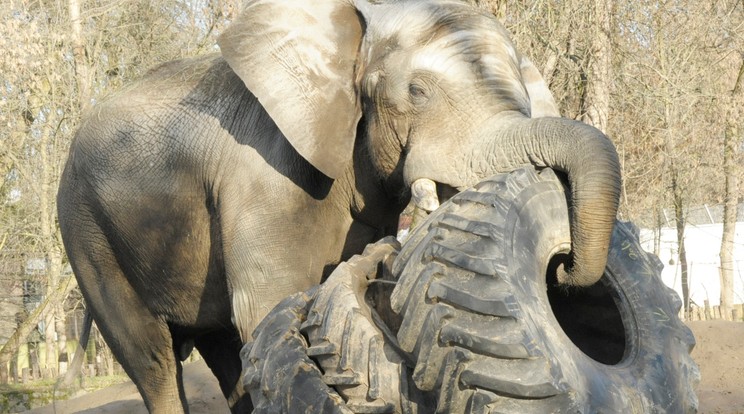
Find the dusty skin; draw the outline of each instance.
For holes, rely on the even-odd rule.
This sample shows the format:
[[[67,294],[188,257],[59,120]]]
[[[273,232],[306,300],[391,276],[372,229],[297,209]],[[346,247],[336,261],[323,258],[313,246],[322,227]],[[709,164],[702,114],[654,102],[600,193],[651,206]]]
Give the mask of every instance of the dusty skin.
[[[722,321],[699,321],[688,323],[697,338],[697,345],[693,352],[693,357],[700,367],[702,379],[697,391],[700,402],[700,413],[707,414],[744,414],[744,353],[741,349],[744,343],[744,323],[737,323]],[[147,414],[145,407],[133,384],[129,382],[94,392],[66,401],[57,403],[57,414],[75,413],[118,413]],[[185,385],[192,414],[230,413],[219,391],[216,381],[202,360],[187,366],[184,371]],[[50,406],[30,411],[28,413],[49,414],[54,413],[53,407]]]

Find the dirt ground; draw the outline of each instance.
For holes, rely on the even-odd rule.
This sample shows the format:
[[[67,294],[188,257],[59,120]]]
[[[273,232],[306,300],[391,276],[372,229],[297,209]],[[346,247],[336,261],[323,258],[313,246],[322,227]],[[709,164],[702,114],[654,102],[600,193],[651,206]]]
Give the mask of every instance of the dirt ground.
[[[148,414],[142,399],[133,383],[127,382],[93,392],[65,401],[56,402],[56,414],[69,414],[73,413],[98,414]],[[228,406],[219,389],[217,382],[203,360],[185,365],[184,370],[184,385],[190,408],[191,414],[230,414]],[[27,413],[44,414],[55,414],[54,406],[50,405],[42,408],[27,411]]]
[[[707,414],[744,414],[744,323],[737,323],[722,321],[689,322],[697,340],[697,345],[691,354],[700,367],[702,378],[697,390],[700,406],[700,413]],[[67,401],[56,403],[56,414],[79,413],[147,413],[141,398],[132,383],[124,383],[91,393]],[[195,414],[229,413],[227,406],[219,391],[216,381],[204,363],[201,361],[185,366],[185,385],[190,404],[191,412]],[[30,413],[51,414],[55,412],[52,406],[42,408],[30,411]]]
[[[701,381],[697,389],[697,395],[699,400],[700,412],[706,414],[713,413],[740,414],[744,413],[744,323],[738,322],[716,321],[697,321],[688,323],[696,338],[697,344],[692,353],[693,359],[698,363],[701,373]]]

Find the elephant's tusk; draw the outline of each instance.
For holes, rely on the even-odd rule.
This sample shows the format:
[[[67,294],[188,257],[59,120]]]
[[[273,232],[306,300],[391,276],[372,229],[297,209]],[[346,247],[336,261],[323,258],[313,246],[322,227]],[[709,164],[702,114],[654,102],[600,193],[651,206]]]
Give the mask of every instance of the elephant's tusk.
[[[411,186],[412,198],[415,206],[420,208],[428,212],[432,212],[438,208],[440,204],[437,194],[436,185],[434,181],[424,178],[415,180]]]

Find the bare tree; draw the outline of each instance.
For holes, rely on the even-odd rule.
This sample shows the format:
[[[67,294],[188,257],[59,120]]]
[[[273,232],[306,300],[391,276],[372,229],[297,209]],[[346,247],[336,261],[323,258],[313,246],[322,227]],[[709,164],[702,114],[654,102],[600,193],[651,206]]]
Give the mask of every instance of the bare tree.
[[[733,295],[734,291],[734,257],[735,235],[739,197],[739,190],[736,157],[737,148],[741,141],[741,130],[738,124],[741,118],[739,114],[733,115],[740,111],[743,104],[741,94],[741,75],[744,71],[744,62],[742,62],[740,73],[732,93],[732,97],[728,112],[726,129],[724,135],[724,154],[723,171],[725,178],[725,191],[723,225],[720,253],[720,305],[725,318],[729,318],[731,308],[734,303]]]
[[[723,227],[720,251],[720,306],[725,318],[730,318],[730,311],[734,301],[734,257],[735,233],[738,205],[741,196],[739,191],[737,151],[742,142],[742,127],[741,122],[744,97],[742,82],[744,78],[744,42],[740,31],[744,25],[744,7],[740,2],[722,1],[712,3],[711,11],[722,23],[718,30],[713,31],[713,50],[720,63],[722,76],[719,84],[721,100],[726,116],[723,133],[723,173],[725,181]],[[732,72],[731,68],[739,68]]]
[[[57,80],[62,80],[52,69],[61,59],[53,48],[53,43],[43,41],[46,36],[53,36],[47,23],[31,16],[27,9],[13,10],[14,14],[3,18],[3,33],[20,44],[9,49],[26,49],[14,56],[16,60],[6,61],[9,81],[5,86],[5,101],[23,109],[20,117],[9,118],[10,139],[15,145],[15,152],[7,155],[11,162],[7,164],[11,169],[5,176],[13,175],[19,204],[27,200],[37,204],[42,212],[33,223],[28,223],[27,233],[17,246],[27,246],[30,257],[41,257],[45,265],[43,269],[47,275],[47,299],[57,297],[50,294],[57,286],[61,264],[61,249],[53,236],[54,218],[50,197],[53,197],[54,171],[49,157],[54,151],[56,135],[55,131],[59,124],[59,115],[47,102],[55,100]],[[57,305],[41,306],[32,314],[46,319],[47,351],[45,361],[45,372],[53,373],[56,366],[54,337],[53,308]],[[4,366],[20,342],[13,337],[0,351],[0,366]],[[28,332],[34,329],[39,319],[24,321],[19,328],[20,333],[27,333],[16,339],[24,339]],[[19,71],[19,66],[24,69],[24,63],[30,63],[27,71]],[[14,29],[27,28],[14,33]],[[41,302],[46,305],[48,301]]]

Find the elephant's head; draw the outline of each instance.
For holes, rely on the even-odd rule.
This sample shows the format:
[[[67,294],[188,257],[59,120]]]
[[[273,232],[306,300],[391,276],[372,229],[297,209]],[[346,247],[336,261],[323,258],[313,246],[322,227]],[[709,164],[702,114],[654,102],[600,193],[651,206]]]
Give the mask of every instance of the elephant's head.
[[[551,95],[535,67],[517,52],[506,31],[494,18],[460,2],[444,0],[367,1],[363,0],[253,0],[219,40],[223,56],[269,113],[298,152],[325,175],[336,179],[348,171],[357,139],[364,140],[377,175],[409,187],[416,182],[438,183],[462,190],[491,175],[526,164],[550,167],[567,173],[572,195],[572,267],[558,277],[562,282],[586,286],[597,281],[603,273],[611,231],[617,211],[620,183],[619,162],[613,145],[600,131],[581,123],[559,117]],[[357,125],[363,116],[362,137],[357,137]]]

